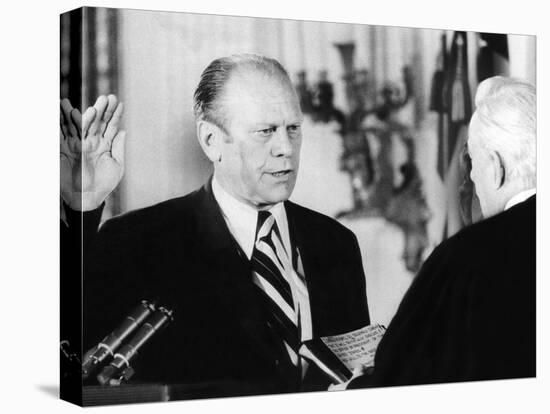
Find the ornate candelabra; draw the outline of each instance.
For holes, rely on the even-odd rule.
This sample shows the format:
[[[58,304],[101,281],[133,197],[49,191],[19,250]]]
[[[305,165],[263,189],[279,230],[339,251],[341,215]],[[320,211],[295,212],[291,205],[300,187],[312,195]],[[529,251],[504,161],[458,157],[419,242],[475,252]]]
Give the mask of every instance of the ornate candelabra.
[[[403,67],[403,87],[391,82],[386,83],[378,90],[369,77],[369,72],[364,69],[355,69],[354,64],[355,45],[351,43],[335,44],[339,52],[344,70],[345,96],[348,108],[346,113],[333,105],[333,88],[326,76],[326,72],[321,74],[319,81],[313,90],[308,87],[305,71],[299,75],[298,89],[304,110],[314,121],[323,122],[336,121],[339,125],[339,133],[342,138],[343,150],[340,167],[349,175],[353,199],[353,206],[350,210],[340,212],[336,218],[381,217],[396,225],[403,231],[405,242],[403,257],[406,267],[409,271],[416,272],[422,263],[422,255],[428,244],[427,231],[427,223],[430,215],[422,188],[422,181],[417,168],[415,156],[416,150],[413,129],[399,120],[397,115],[413,97],[413,77],[409,67]],[[403,144],[406,151],[406,161],[398,167],[400,181],[396,179],[392,156],[392,148],[395,137]],[[376,140],[378,151],[374,154],[371,147]],[[396,180],[401,184],[395,185]]]

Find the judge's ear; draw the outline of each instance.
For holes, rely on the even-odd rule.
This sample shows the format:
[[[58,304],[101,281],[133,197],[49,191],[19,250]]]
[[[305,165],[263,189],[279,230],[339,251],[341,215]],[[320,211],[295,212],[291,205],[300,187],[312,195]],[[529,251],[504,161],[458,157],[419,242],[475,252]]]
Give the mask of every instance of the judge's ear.
[[[222,145],[224,138],[224,133],[219,127],[212,123],[204,120],[202,120],[197,122],[197,136],[201,147],[205,154],[212,162],[216,162],[220,160],[222,151]]]
[[[494,189],[500,189],[504,185],[506,177],[506,171],[504,163],[502,157],[497,151],[493,151],[489,154],[489,158],[491,166],[490,170],[489,170],[492,175],[492,180]]]

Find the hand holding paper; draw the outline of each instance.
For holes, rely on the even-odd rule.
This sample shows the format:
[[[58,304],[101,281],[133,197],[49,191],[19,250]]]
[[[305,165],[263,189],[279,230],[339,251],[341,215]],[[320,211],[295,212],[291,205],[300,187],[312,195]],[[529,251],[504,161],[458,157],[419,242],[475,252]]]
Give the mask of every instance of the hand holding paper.
[[[368,368],[374,366],[374,358],[377,347],[385,332],[386,328],[378,324],[373,324],[354,331],[338,335],[323,337],[304,342],[300,351],[301,355],[316,365],[329,377],[335,386],[328,389],[333,390],[344,389],[351,380],[367,372]]]

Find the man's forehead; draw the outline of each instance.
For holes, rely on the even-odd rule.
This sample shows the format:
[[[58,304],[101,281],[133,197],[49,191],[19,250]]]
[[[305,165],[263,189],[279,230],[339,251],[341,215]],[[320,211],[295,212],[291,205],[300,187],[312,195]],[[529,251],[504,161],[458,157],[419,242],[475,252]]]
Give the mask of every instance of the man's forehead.
[[[229,96],[246,94],[249,98],[258,100],[269,98],[283,100],[282,96],[288,95],[292,96],[296,94],[294,88],[287,78],[277,72],[269,72],[265,70],[256,68],[244,68],[242,69],[235,69],[229,78],[224,88],[224,95]]]
[[[284,80],[281,75],[273,75],[260,71],[249,71],[236,74],[230,78],[224,88],[221,100],[226,117],[230,119],[239,118],[255,124],[294,123],[302,121],[302,114],[297,96],[293,87],[288,80]]]

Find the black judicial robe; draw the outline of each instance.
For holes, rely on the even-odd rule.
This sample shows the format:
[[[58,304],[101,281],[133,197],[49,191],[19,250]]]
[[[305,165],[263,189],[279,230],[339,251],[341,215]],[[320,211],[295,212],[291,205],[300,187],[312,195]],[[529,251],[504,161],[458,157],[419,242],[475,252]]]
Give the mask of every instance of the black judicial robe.
[[[210,182],[191,194],[110,219],[98,230],[101,209],[83,214],[84,251],[83,282],[83,342],[85,351],[96,344],[116,326],[141,299],[156,299],[162,304],[175,309],[174,321],[145,347],[136,360],[134,381],[199,384],[195,396],[205,396],[326,389],[330,383],[311,366],[303,383],[284,370],[283,358],[289,358],[280,343],[267,328],[252,280],[250,264],[229,232],[213,194]],[[288,201],[285,203],[292,247],[299,250],[309,291],[314,337],[332,335],[360,328],[369,323],[365,279],[359,247],[353,233],[332,219]],[[81,214],[68,211],[69,227],[79,227]]]
[[[536,195],[527,200],[495,216],[464,229],[438,246],[426,261],[401,303],[376,352],[374,373],[369,377],[365,376],[352,381],[349,388],[499,379],[536,376]]]

